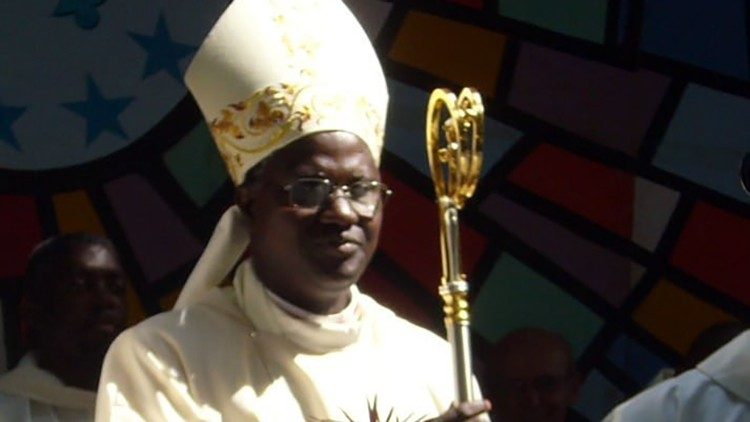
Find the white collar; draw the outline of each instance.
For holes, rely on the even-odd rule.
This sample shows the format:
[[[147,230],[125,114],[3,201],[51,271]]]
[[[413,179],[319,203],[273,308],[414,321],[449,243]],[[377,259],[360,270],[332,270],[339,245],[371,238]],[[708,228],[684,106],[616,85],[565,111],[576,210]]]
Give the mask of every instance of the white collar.
[[[343,348],[352,344],[357,340],[367,313],[361,305],[362,296],[356,286],[351,286],[351,299],[349,305],[340,313],[333,315],[318,315],[302,310],[278,297],[274,299],[271,292],[262,285],[254,271],[250,260],[245,260],[236,268],[233,284],[238,304],[256,330],[283,335],[290,341],[313,353],[324,353]]]
[[[358,319],[358,301],[350,300],[346,307],[341,311],[335,314],[323,315],[310,312],[291,303],[277,295],[269,289],[265,289],[269,297],[278,307],[292,316],[301,319],[313,322],[325,322],[331,324],[350,324],[355,323]]]
[[[66,385],[52,373],[38,367],[33,354],[29,353],[22,358],[17,367],[0,377],[0,392],[6,393],[22,397],[27,397],[36,401],[64,408],[74,409],[93,410],[95,406],[96,398],[95,392]]]

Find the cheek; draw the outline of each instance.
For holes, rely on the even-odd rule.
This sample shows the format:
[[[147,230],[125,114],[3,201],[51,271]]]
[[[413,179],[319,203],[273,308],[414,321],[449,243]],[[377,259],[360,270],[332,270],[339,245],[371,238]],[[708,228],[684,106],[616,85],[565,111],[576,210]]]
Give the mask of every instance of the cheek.
[[[370,243],[370,249],[374,250],[377,246],[379,239],[381,229],[383,220],[383,213],[381,212],[374,218],[364,226],[368,239]]]
[[[52,323],[59,330],[67,331],[73,327],[77,327],[83,325],[91,308],[91,304],[87,297],[76,297],[78,298],[68,300],[62,299],[58,302],[51,313],[54,317]]]
[[[542,396],[545,403],[549,406],[554,407],[563,408],[567,406],[567,400],[568,396],[567,391],[563,390],[562,391],[558,391]]]
[[[264,254],[275,257],[283,256],[288,258],[294,250],[296,250],[300,242],[302,225],[294,216],[284,212],[274,212],[266,215],[261,219],[256,219],[251,226],[250,234],[251,240],[251,253],[255,255]]]

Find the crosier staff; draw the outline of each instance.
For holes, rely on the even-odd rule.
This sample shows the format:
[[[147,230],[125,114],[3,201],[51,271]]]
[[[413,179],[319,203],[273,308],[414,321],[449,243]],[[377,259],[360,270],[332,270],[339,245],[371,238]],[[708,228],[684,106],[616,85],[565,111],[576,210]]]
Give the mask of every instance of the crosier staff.
[[[484,125],[484,109],[480,95],[474,88],[464,88],[458,97],[447,89],[439,88],[432,92],[428,106],[426,126],[427,151],[439,209],[441,257],[443,273],[439,292],[444,302],[445,321],[448,340],[452,347],[457,402],[466,402],[480,399],[473,394],[470,336],[470,317],[468,297],[469,286],[465,274],[461,273],[461,266],[458,211],[464,206],[465,201],[473,195],[479,177],[482,164],[482,149]]]

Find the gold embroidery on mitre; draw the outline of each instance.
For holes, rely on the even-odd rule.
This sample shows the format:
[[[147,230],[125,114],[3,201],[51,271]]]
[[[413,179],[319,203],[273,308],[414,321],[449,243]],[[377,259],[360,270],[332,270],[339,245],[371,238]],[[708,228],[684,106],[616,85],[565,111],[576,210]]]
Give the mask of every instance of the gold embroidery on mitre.
[[[365,97],[336,92],[332,90],[309,85],[281,83],[269,86],[243,101],[231,104],[220,111],[220,116],[214,119],[209,126],[220,153],[235,184],[240,183],[248,169],[285,143],[321,128],[348,130],[359,136],[369,145],[377,144],[376,151],[382,146],[383,124],[381,116]]]

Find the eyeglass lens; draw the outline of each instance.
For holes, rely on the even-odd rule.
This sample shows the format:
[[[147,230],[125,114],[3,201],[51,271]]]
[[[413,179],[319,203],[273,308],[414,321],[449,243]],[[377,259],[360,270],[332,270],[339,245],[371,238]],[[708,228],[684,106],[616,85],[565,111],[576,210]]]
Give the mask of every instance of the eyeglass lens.
[[[350,185],[335,186],[328,179],[299,179],[288,186],[291,203],[297,206],[305,208],[316,208],[324,204],[328,197],[332,195],[335,189],[341,190],[344,197],[348,199],[350,205],[355,212],[364,217],[372,217],[375,213],[382,199],[383,191],[383,185],[376,181],[363,181],[354,183]]]

